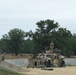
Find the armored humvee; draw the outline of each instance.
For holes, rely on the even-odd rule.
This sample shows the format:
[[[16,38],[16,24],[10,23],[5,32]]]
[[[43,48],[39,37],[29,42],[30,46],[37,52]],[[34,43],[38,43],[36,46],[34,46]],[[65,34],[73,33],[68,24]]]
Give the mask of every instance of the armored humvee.
[[[55,45],[52,43],[52,45],[50,44],[50,50],[46,50],[46,51],[38,54],[36,58],[32,60],[32,65],[31,65],[32,67],[38,67],[38,68],[42,68],[42,67],[62,67],[65,66],[65,63],[63,59],[64,59],[64,56],[61,55],[61,50],[57,50],[57,48],[56,49],[53,49],[54,47],[53,46]],[[53,45],[53,46],[52,46]],[[31,63],[31,62],[30,62]]]
[[[64,56],[60,55],[59,51],[60,53],[59,49],[58,51],[54,51],[52,52],[49,50],[44,53],[39,53],[35,59],[34,58],[33,65],[35,67],[62,67],[66,64],[65,63],[63,59],[64,59]]]

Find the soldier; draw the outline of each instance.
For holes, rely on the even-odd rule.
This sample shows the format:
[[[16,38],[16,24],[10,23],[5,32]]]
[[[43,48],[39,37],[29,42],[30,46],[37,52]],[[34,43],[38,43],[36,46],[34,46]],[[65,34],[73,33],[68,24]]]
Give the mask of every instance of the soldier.
[[[53,50],[54,49],[54,45],[53,41],[51,41],[50,46],[50,50]]]
[[[29,63],[28,67],[32,67],[33,65],[32,66],[33,61],[32,58],[33,58],[31,54],[29,57]]]
[[[4,57],[6,53],[5,51],[1,56],[1,61],[4,61],[5,58]]]

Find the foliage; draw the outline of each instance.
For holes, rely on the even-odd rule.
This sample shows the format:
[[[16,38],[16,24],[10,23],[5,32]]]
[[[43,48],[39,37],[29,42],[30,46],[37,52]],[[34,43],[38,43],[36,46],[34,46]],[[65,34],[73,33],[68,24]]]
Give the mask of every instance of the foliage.
[[[61,49],[62,54],[64,54],[65,56],[66,49],[68,53],[69,52],[67,46],[66,47],[68,40],[68,38],[69,40],[72,36],[71,32],[65,28],[59,28],[59,24],[56,22],[55,24],[54,20],[44,20],[46,21],[42,20],[36,23],[38,28],[36,30],[34,33],[31,31],[26,34],[29,35],[30,38],[31,36],[35,44],[35,50],[37,51],[33,51],[36,53],[41,52],[46,49],[49,49],[49,45],[51,41],[54,41],[55,47],[56,48]]]
[[[72,35],[70,31],[65,28],[59,28],[59,24],[56,22],[53,21],[55,20],[51,20],[47,19],[49,20],[42,20],[36,23],[37,27],[35,32],[32,32],[32,30],[28,31],[30,32],[25,32],[20,29],[16,28],[9,31],[8,34],[3,35],[3,37],[0,41],[0,49],[1,51],[5,51],[9,53],[15,53],[16,55],[20,53],[31,53],[38,54],[38,53],[43,51],[49,49],[49,45],[51,41],[53,41],[55,45],[55,49],[56,48],[60,49],[62,54],[67,56],[76,55],[76,34],[74,34]],[[27,38],[26,40],[24,39]]]
[[[36,23],[38,28],[37,27],[36,31],[33,36],[33,39],[35,43],[37,50],[41,50],[45,50],[45,48],[49,48],[49,44],[52,40],[51,39],[52,32],[58,28],[59,26],[57,22],[55,24],[54,20],[47,20],[43,21],[44,20],[41,21]],[[39,52],[41,51],[37,51]]]
[[[64,51],[65,53],[65,50],[68,39],[72,37],[72,35],[70,31],[65,28],[60,28],[56,31],[52,32],[52,39],[54,42],[56,47],[62,50],[62,54],[65,54]]]
[[[7,39],[7,35],[6,33],[0,41],[0,51],[1,53],[5,52],[9,52],[9,40]]]
[[[33,40],[27,39],[28,40],[24,40],[24,48],[23,46],[24,50],[23,48],[22,53],[34,53],[34,44]]]
[[[6,35],[3,35],[2,41],[3,39],[8,41],[9,48],[13,54],[14,52],[16,56],[20,53],[23,47],[24,40],[25,36],[25,32],[20,29],[17,28],[10,30],[7,35],[7,38]]]
[[[65,55],[68,56],[72,55],[76,55],[76,37],[73,35],[72,37],[68,39],[66,46],[68,46],[66,48]]]

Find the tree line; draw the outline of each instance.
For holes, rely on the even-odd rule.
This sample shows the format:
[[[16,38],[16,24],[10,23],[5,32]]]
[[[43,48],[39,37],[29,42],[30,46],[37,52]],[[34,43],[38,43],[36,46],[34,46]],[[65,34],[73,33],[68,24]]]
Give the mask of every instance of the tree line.
[[[8,33],[3,35],[3,36],[0,40],[0,50],[1,54],[3,52],[14,54],[17,56],[19,54],[24,53],[28,53],[39,54],[37,53],[42,52],[46,50],[49,50],[49,45],[51,41],[53,41],[55,45],[55,48],[59,49],[60,51],[61,49],[61,54],[65,55],[66,56],[76,55],[76,34],[72,34],[71,31],[70,31],[65,28],[61,28],[59,24],[53,20],[52,20],[46,19],[48,20],[40,20],[40,21],[36,23],[37,27],[35,32],[31,32],[33,31],[31,30],[27,32],[24,32],[24,31],[18,28],[11,29]]]

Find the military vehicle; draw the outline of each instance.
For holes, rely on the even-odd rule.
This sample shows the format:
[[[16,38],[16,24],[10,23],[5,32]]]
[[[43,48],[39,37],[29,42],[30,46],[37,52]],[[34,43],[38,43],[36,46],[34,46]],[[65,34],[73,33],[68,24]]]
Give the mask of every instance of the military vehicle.
[[[57,48],[54,48],[54,46],[53,42],[51,43],[50,44],[50,50],[46,50],[46,51],[38,54],[36,58],[32,61],[32,66],[35,67],[39,68],[52,67],[61,67],[65,66],[65,63],[63,59],[64,59],[64,56],[61,55],[61,50],[57,50]]]

